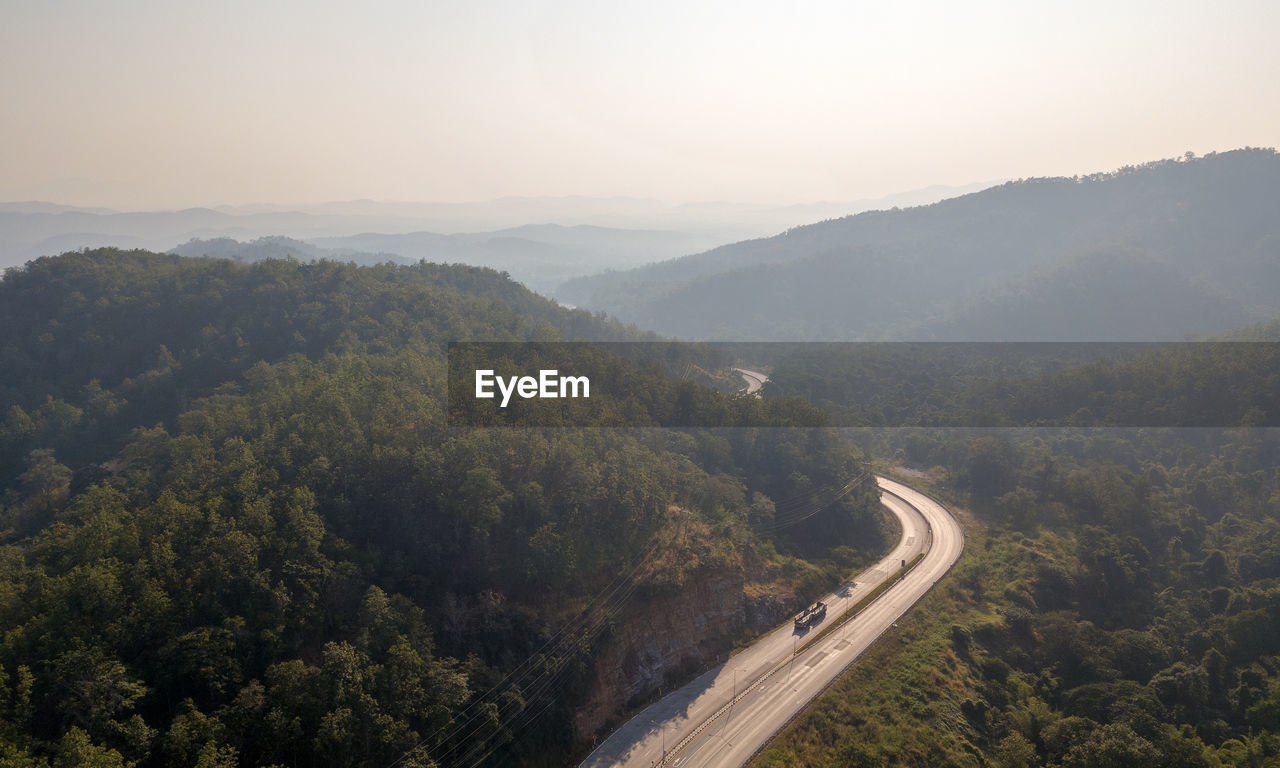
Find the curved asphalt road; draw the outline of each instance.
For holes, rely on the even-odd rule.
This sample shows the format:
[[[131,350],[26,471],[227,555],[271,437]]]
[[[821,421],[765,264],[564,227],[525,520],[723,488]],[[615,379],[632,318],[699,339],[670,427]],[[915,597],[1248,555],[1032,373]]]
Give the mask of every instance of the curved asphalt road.
[[[738,372],[746,382],[747,385],[746,394],[758,394],[769,377],[763,373],[741,368],[734,368],[733,370]]]
[[[915,603],[957,560],[963,548],[963,535],[957,523],[943,507],[925,495],[899,483],[878,476],[884,506],[900,520],[904,534],[896,547],[881,561],[823,600],[829,605],[826,619],[807,633],[796,635],[790,622],[765,635],[721,665],[642,711],[608,738],[580,765],[584,768],[674,766],[724,768],[743,765]],[[922,550],[926,556],[900,581],[848,623],[823,637],[816,637],[862,597]]]

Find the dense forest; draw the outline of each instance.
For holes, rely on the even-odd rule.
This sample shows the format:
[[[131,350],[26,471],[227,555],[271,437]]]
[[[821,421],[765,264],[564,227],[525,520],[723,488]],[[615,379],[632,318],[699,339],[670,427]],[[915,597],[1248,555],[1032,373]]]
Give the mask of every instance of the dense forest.
[[[1274,322],[1244,330],[1226,340],[1178,343],[875,343],[794,345],[784,345],[764,392],[769,396],[800,398],[828,411],[834,423],[853,426],[1157,426],[1180,427],[1280,426],[1280,345]]]
[[[633,430],[467,429],[447,423],[444,403],[447,342],[652,338],[588,313],[563,309],[489,269],[424,264],[371,266],[269,259],[250,264],[105,249],[44,258],[6,272],[0,290],[0,614],[0,759],[11,765],[386,765],[563,764],[577,744],[570,713],[589,681],[592,653],[609,639],[610,616],[600,603],[623,583],[633,602],[672,592],[711,569],[740,569],[815,592],[883,545],[874,484],[843,491],[863,470],[861,454],[828,429]],[[720,408],[736,398],[683,381],[693,407]],[[813,413],[781,400],[770,423],[800,424]]]
[[[1277,257],[1280,229],[1272,210],[1280,192],[1280,157],[1274,150],[1245,149],[1198,157],[1188,156],[1079,177],[1026,179],[921,207],[862,213],[631,270],[569,280],[555,295],[659,332],[690,339],[805,340],[1177,340],[1214,333],[1280,315],[1280,261]]]

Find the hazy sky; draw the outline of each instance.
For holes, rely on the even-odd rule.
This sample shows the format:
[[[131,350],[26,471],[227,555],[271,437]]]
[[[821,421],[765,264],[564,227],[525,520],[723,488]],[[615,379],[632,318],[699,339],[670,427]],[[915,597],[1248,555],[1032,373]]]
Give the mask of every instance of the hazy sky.
[[[1082,173],[1181,154],[1280,144],[1280,4],[1273,0],[1031,3],[886,0],[785,4],[773,2],[554,2],[226,1],[199,6],[162,0],[0,0],[0,200],[47,200],[128,208],[357,199],[459,201],[518,195],[642,196],[673,202],[704,200],[786,202],[859,199],[926,186],[999,178]]]

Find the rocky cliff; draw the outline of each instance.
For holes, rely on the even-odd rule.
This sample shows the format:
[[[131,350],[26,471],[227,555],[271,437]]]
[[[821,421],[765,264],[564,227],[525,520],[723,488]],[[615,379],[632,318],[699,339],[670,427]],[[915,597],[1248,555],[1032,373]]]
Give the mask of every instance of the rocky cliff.
[[[757,594],[748,588],[742,569],[722,568],[702,573],[680,592],[629,603],[595,659],[595,680],[585,701],[574,713],[578,735],[588,741],[626,708],[632,707],[664,690],[681,685],[705,669],[722,662],[744,633],[768,630],[804,606],[804,598],[790,593]]]

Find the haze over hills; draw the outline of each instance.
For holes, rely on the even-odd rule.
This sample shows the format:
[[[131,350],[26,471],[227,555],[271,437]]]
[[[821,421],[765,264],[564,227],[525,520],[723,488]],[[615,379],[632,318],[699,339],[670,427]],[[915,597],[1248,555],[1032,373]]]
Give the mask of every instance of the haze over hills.
[[[507,230],[446,235],[421,230],[417,220],[367,214],[321,214],[295,211],[231,213],[209,209],[137,213],[100,213],[36,204],[20,204],[0,209],[0,267],[15,266],[29,260],[72,250],[105,246],[179,252],[185,255],[217,255],[248,260],[289,255],[306,260],[323,257],[362,263],[426,261],[491,267],[511,273],[518,280],[545,293],[567,279],[607,267],[626,268],[703,249],[724,241],[721,237],[694,231],[664,231],[546,224]]]
[[[689,338],[838,340],[883,339],[1174,339],[1217,332],[1280,315],[1280,225],[1273,213],[1280,195],[1280,158],[1270,149],[1245,149],[1204,156],[1160,161],[1082,177],[1022,180],[914,209],[870,212],[793,229],[770,238],[746,241],[635,270],[571,280],[557,290],[557,297],[660,332]]]
[[[598,270],[601,263],[612,264],[619,268],[635,266],[678,254],[688,253],[718,242],[714,237],[693,232],[608,228],[589,225],[562,226],[557,224],[538,224],[491,232],[441,235],[429,232],[398,234],[370,233],[339,237],[317,238],[311,241],[318,246],[339,251],[391,253],[406,259],[485,266],[505,272],[532,289],[547,295],[564,280]]]
[[[934,201],[984,185],[960,187],[936,186],[874,200],[781,206],[710,202],[672,205],[648,199],[568,197],[510,198],[474,203],[421,203],[360,200],[296,206],[256,205],[162,211],[119,212],[103,208],[83,208],[39,201],[0,203],[0,268],[18,265],[35,258],[83,248],[116,247],[168,251],[195,240],[231,239],[247,242],[266,237],[288,237],[323,249],[331,257],[372,252],[412,261],[457,262],[500,269],[544,293],[569,278],[609,269],[623,269],[705,250],[723,243],[767,235],[798,224],[872,208]]]
[[[291,258],[303,261],[326,259],[369,265],[389,262],[403,264],[425,261],[433,263],[483,266],[506,272],[528,287],[546,294],[565,279],[596,269],[603,262],[621,266],[642,264],[664,254],[695,250],[698,243],[707,244],[704,237],[674,232],[611,229],[587,226],[531,225],[504,231],[447,235],[425,232],[398,234],[368,233],[348,236],[316,238],[310,242],[281,236],[267,236],[244,242],[231,238],[192,239],[167,251],[189,257],[210,256],[250,262],[271,258]]]
[[[238,215],[301,211],[318,216],[378,217],[416,223],[416,228],[442,232],[479,231],[514,228],[530,224],[554,222],[566,226],[586,225],[606,228],[688,230],[701,231],[725,239],[763,236],[804,223],[872,209],[925,204],[989,187],[992,181],[955,185],[934,185],[875,198],[853,200],[784,204],[759,204],[717,201],[671,204],[650,198],[569,196],[557,197],[505,197],[490,201],[457,203],[355,200],[293,206],[265,204],[215,207],[220,212]],[[378,231],[401,232],[409,230],[380,227]]]

